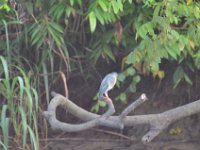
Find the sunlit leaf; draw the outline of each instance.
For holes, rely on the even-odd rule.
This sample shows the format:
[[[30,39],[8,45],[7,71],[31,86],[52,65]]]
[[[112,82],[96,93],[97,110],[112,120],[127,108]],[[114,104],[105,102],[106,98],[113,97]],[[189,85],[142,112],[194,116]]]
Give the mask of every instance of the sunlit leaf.
[[[192,4],[193,0],[187,0],[187,5],[188,5]]]
[[[134,76],[133,79],[134,83],[139,83],[141,79],[142,78],[138,75],[136,76]]]
[[[99,106],[104,107],[106,106],[106,102],[101,100],[99,102],[98,100]]]
[[[100,22],[103,26],[104,24],[104,16],[103,18],[102,14],[99,9],[95,9],[94,12],[95,10],[96,17]]]
[[[128,75],[133,76],[135,73],[135,69],[133,67],[129,67],[126,71]]]
[[[70,5],[73,6],[75,1],[76,0],[70,0]]]
[[[94,105],[93,105],[91,109],[91,111],[97,113],[99,110],[99,103],[98,103]]]
[[[106,10],[108,10],[104,0],[99,0],[98,2],[101,8],[106,12],[108,11]]]
[[[96,17],[93,11],[89,13],[89,17],[90,29],[92,33],[95,31],[96,25]]]
[[[117,2],[116,0],[112,0],[111,2],[113,9],[114,13],[117,14],[120,8],[118,7],[120,7]]]
[[[68,17],[70,16],[72,9],[72,8],[68,6],[65,11]]]
[[[177,59],[177,55],[176,51],[174,51],[173,47],[170,47],[166,46],[166,49],[170,56],[172,56],[176,61]]]
[[[162,80],[164,78],[165,74],[166,73],[162,70],[159,70],[153,73],[154,78],[155,77],[158,76],[160,80],[161,79]]]

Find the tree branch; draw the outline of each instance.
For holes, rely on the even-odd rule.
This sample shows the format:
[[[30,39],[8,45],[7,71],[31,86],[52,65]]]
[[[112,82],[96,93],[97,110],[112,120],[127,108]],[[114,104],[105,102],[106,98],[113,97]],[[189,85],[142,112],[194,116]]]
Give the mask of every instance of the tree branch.
[[[136,116],[127,116],[127,114],[134,110],[137,107],[147,100],[146,96],[145,95],[141,95],[139,99],[138,99],[130,105],[123,111],[122,112],[120,116],[110,116],[109,118],[101,117],[102,116],[87,111],[78,106],[71,101],[67,98],[59,94],[53,92],[52,94],[53,98],[48,106],[48,110],[43,112],[44,117],[48,120],[50,124],[53,129],[58,129],[69,132],[76,132],[89,129],[96,126],[105,126],[113,128],[122,128],[122,122],[124,126],[125,127],[132,126],[136,125],[147,124],[150,126],[150,130],[142,137],[142,141],[143,143],[147,143],[151,141],[173,122],[184,117],[186,117],[200,112],[200,100],[169,110],[159,114],[138,115]],[[73,115],[82,120],[87,122],[80,124],[70,124],[58,121],[56,118],[56,114],[55,114],[57,106],[59,106],[59,105],[66,109]]]

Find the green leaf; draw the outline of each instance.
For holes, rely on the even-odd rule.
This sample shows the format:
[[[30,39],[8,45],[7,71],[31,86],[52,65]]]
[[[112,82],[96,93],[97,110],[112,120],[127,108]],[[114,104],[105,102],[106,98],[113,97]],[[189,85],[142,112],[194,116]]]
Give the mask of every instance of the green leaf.
[[[89,13],[89,17],[90,29],[92,33],[95,31],[96,25],[96,17],[93,11]]]
[[[39,27],[37,27],[33,29],[31,34],[31,38],[33,41],[36,37],[37,36],[39,35],[37,34],[41,32],[39,31],[41,31]]]
[[[75,1],[76,0],[70,0],[70,5],[73,6]]]
[[[121,82],[123,82],[125,79],[126,78],[124,74],[122,73],[121,72],[118,76],[118,80]]]
[[[94,10],[95,12],[96,17],[100,22],[103,26],[104,24],[104,19],[102,15],[102,13],[98,8]]]
[[[134,77],[133,78],[134,83],[139,83],[141,79],[142,78],[138,75]]]
[[[158,71],[159,69],[159,62],[158,62],[154,60],[155,61],[151,61],[149,65],[152,72]]]
[[[123,11],[123,7],[122,0],[117,0],[117,3],[120,11]]]
[[[128,54],[130,55],[128,55],[126,63],[128,64],[132,64],[139,63],[141,60],[143,56],[143,54],[140,50],[136,49],[135,49],[130,53]]]
[[[23,134],[22,132],[23,136],[23,149],[25,149],[25,147],[27,140],[27,124],[26,113],[23,108],[23,106],[20,106],[19,109],[21,116],[22,126]]]
[[[33,14],[33,3],[27,1],[26,3],[25,1],[25,5],[27,10],[29,14]]]
[[[35,133],[34,132],[30,126],[28,125],[27,124],[28,133],[29,131],[30,140],[33,146],[33,149],[38,150],[39,150],[39,144],[37,143],[39,143],[37,138],[36,137]]]
[[[6,10],[8,13],[10,11],[10,7],[6,4],[6,1],[2,2],[1,2],[0,6],[0,10]]]
[[[95,104],[93,107],[92,105],[91,111],[97,113],[99,110],[99,103]]]
[[[134,62],[134,51],[132,51],[132,52],[128,54],[127,60],[126,63],[129,64],[133,64]]]
[[[54,27],[48,26],[47,28],[48,30],[51,34],[54,40],[55,40],[58,45],[60,45],[63,41],[60,33],[53,28]]]
[[[21,106],[23,102],[23,100],[24,86],[24,82],[22,78],[23,77],[18,76],[17,79],[18,79],[20,92],[19,94],[20,98],[19,98]]]
[[[196,19],[200,19],[200,10],[198,6],[195,6],[194,15],[196,18]]]
[[[184,76],[184,71],[182,67],[181,66],[177,67],[177,68],[173,76],[174,86],[174,88],[178,85],[183,78]]]
[[[43,36],[41,36],[40,40],[38,40],[36,44],[37,46],[36,47],[37,49],[42,46],[43,43],[45,43],[45,38],[44,40]]]
[[[104,107],[106,106],[106,102],[101,100],[99,102],[98,100],[99,106]]]
[[[153,15],[154,20],[155,18],[156,17],[159,15],[160,9],[160,5],[157,5],[154,10]]]
[[[111,2],[113,9],[114,13],[117,14],[119,10],[119,6],[120,7],[116,1],[117,0],[112,0]]]
[[[106,10],[108,10],[106,5],[105,2],[106,1],[100,0],[98,2],[98,3],[102,9],[106,12],[108,11]]]
[[[1,116],[1,122],[0,126],[1,124],[2,133],[1,134],[3,138],[2,137],[3,142],[7,148],[9,144],[9,118],[6,117],[6,114],[8,107],[7,105],[3,105],[2,107]]]
[[[82,7],[82,0],[77,0],[77,1],[80,7],[81,5]]]
[[[3,69],[5,76],[6,80],[8,83],[10,79],[9,76],[9,71],[7,61],[3,58],[5,57],[0,56],[0,57],[3,67],[4,71]]]
[[[154,32],[153,29],[153,24],[150,22],[148,22],[144,24],[138,29],[137,35],[138,33],[144,40],[146,37],[148,32],[149,33],[153,33]]]
[[[115,62],[115,60],[116,62],[115,57],[112,51],[109,47],[106,46],[104,50],[104,52],[109,58]]]
[[[192,80],[190,79],[188,75],[184,73],[184,77],[185,81],[191,85],[193,84]]]
[[[42,30],[41,27],[37,26],[33,26],[34,28],[32,30],[31,35],[32,45],[36,44],[38,48],[40,45],[41,47],[41,45],[44,41],[44,37],[46,34],[43,28]]]
[[[133,76],[135,73],[135,69],[133,67],[129,67],[126,71],[128,75]]]
[[[38,105],[39,107],[38,103],[39,105],[39,100],[37,99],[39,99],[37,91],[33,88],[32,89],[33,93],[35,102],[35,109],[37,113],[38,111]]]
[[[43,34],[42,34],[39,32],[36,37],[32,39],[32,43],[33,45],[36,44],[38,45],[39,42],[42,41],[41,45],[44,41]]]
[[[65,32],[64,31],[63,27],[58,24],[54,22],[50,22],[49,25],[57,31],[61,33]]]
[[[129,86],[129,88],[130,92],[135,93],[136,91],[136,87],[135,83],[131,83]]]
[[[178,32],[174,30],[171,30],[171,35],[173,36],[173,40],[178,40],[179,38],[180,37]]]
[[[200,50],[198,50],[198,51],[194,56],[195,61],[195,65],[199,70],[200,68]]]
[[[177,50],[171,46],[167,46],[165,47],[170,56],[174,58],[176,61],[177,59]]]
[[[67,7],[65,11],[67,16],[69,17],[71,13],[73,8],[72,8],[68,6]]]
[[[127,99],[127,95],[125,93],[121,93],[119,97],[120,101],[125,102]]]

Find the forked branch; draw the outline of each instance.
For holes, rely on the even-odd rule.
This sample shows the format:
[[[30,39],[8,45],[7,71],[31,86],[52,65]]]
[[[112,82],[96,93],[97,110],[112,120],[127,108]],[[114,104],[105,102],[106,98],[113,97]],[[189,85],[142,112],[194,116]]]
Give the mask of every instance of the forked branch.
[[[145,94],[143,94],[134,102],[130,105],[118,116],[111,116],[107,118],[101,116],[87,111],[78,106],[71,101],[67,98],[61,95],[56,93],[52,93],[53,98],[48,106],[48,110],[43,112],[44,117],[46,118],[53,129],[58,129],[69,132],[76,132],[86,130],[96,126],[105,126],[113,128],[117,128],[121,129],[124,127],[132,126],[136,125],[147,124],[150,126],[150,130],[142,137],[142,141],[143,143],[147,143],[151,141],[173,122],[184,117],[186,117],[200,112],[200,100],[169,110],[159,114],[135,115],[137,116],[126,116],[137,107],[147,100]],[[59,105],[66,109],[73,115],[80,119],[87,122],[84,123],[78,124],[71,124],[63,122],[60,122],[60,121],[56,119],[56,109]]]

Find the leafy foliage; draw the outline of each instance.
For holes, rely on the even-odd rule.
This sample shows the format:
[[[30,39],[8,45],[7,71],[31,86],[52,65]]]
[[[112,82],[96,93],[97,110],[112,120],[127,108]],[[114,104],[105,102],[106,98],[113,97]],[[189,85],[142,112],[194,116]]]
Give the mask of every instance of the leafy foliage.
[[[33,1],[17,0],[1,0],[0,5],[0,54],[1,52],[0,76],[3,80],[0,83],[1,89],[1,96],[4,100],[1,110],[1,120],[4,119],[4,122],[1,121],[1,128],[3,137],[0,142],[4,149],[8,147],[9,143],[7,139],[9,132],[9,128],[14,127],[16,134],[16,141],[22,141],[17,144],[27,148],[26,137],[29,137],[32,146],[37,150],[38,144],[37,121],[37,113],[40,106],[40,99],[46,92],[46,105],[49,101],[49,90],[52,84],[48,81],[58,81],[54,75],[61,70],[65,70],[67,74],[71,71],[79,71],[87,77],[92,75],[84,70],[89,66],[95,66],[100,60],[108,63],[112,62],[121,65],[121,72],[118,79],[118,86],[126,86],[124,92],[119,94],[116,99],[125,103],[130,93],[134,93],[137,89],[137,85],[140,81],[142,74],[150,74],[161,79],[165,77],[166,68],[162,68],[163,60],[175,64],[173,79],[175,88],[182,80],[192,85],[193,81],[190,74],[197,72],[200,67],[200,2],[193,0],[180,1],[174,0],[166,1],[156,0],[144,0],[140,1],[124,0],[85,0],[71,0],[67,1],[63,0],[37,0]],[[98,104],[92,109],[96,111],[105,104]],[[22,137],[18,134],[22,131],[25,136]],[[9,112],[10,116],[7,116],[5,112]],[[18,97],[21,101],[16,101]]]
[[[39,144],[37,132],[37,126],[34,126],[38,123],[36,119],[38,115],[38,96],[36,91],[31,85],[30,80],[22,69],[18,67],[16,67],[21,73],[21,75],[17,76],[11,76],[10,71],[9,73],[8,65],[4,58],[1,56],[0,58],[3,69],[3,76],[6,77],[2,79],[0,83],[0,94],[1,94],[3,99],[4,99],[3,105],[1,107],[1,123],[0,121],[1,127],[3,140],[3,144],[8,150],[8,146],[10,142],[9,139],[9,127],[12,127],[14,131],[16,141],[20,141],[22,144],[23,149],[27,149],[29,146],[34,147],[34,149],[39,149]],[[27,138],[31,140],[30,146],[27,142]]]

